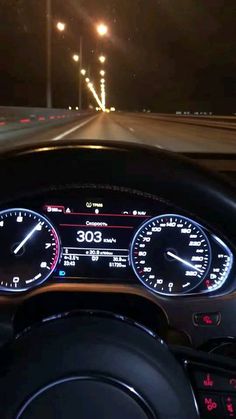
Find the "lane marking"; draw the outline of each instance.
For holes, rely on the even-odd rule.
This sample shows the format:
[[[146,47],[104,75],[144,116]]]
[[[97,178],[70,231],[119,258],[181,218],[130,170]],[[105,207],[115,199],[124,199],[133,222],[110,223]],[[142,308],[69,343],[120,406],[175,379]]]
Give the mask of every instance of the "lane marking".
[[[88,119],[77,125],[69,130],[68,130],[61,134],[51,139],[51,141],[56,141],[60,140],[66,136],[77,130],[81,128],[97,117],[97,115],[94,116]]]
[[[128,130],[133,133],[135,133],[135,129],[131,127],[128,127]],[[164,149],[164,147],[160,145],[156,144],[154,146],[160,149]]]

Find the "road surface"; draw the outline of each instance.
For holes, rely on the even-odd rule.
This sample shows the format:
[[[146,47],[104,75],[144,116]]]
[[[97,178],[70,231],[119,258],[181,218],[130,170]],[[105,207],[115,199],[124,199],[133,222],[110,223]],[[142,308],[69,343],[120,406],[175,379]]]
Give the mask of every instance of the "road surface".
[[[0,140],[1,148],[9,147],[12,143],[17,143],[37,142],[41,140],[50,140],[53,142],[58,142],[63,139],[92,139],[115,140],[122,140],[153,145],[157,147],[177,152],[213,152],[236,153],[236,130],[230,129],[224,129],[193,125],[185,123],[164,121],[156,119],[150,115],[142,115],[115,112],[115,113],[106,114],[100,113],[79,119],[75,122],[58,127],[48,128],[39,132],[36,130],[26,130],[14,133],[0,134]]]

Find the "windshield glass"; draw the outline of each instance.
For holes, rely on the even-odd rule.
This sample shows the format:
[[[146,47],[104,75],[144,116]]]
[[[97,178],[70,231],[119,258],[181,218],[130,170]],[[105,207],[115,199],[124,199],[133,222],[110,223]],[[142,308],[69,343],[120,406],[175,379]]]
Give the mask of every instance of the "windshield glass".
[[[13,142],[86,138],[95,139],[123,140],[145,143],[176,152],[201,152],[234,153],[236,149],[236,17],[235,0],[121,0],[0,0],[1,16],[0,138],[2,147],[10,138]]]

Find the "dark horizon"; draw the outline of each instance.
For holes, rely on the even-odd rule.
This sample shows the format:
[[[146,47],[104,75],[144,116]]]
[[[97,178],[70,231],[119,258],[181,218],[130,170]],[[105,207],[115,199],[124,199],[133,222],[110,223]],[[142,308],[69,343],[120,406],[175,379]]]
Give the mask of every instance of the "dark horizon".
[[[140,111],[146,109],[159,112],[192,111],[203,111],[226,114],[236,113],[236,39],[235,26],[236,6],[235,1],[216,0],[212,1],[182,0],[175,1],[159,0],[67,0],[66,5],[63,0],[52,0],[53,7],[52,34],[52,43],[53,106],[62,108],[75,107],[78,103],[78,76],[76,66],[71,57],[74,52],[78,52],[80,35],[84,37],[84,66],[90,69],[91,77],[98,89],[98,75],[99,67],[97,56],[102,52],[107,56],[106,73],[108,104],[122,110]],[[45,94],[46,88],[46,0],[0,0],[2,14],[1,31],[1,63],[0,106],[46,106]],[[105,21],[110,29],[110,35],[105,41],[98,40],[95,31],[95,26],[98,21]],[[56,20],[65,20],[68,29],[64,34],[60,34],[53,28]],[[94,101],[88,98],[88,93],[84,84],[83,93],[85,106]]]

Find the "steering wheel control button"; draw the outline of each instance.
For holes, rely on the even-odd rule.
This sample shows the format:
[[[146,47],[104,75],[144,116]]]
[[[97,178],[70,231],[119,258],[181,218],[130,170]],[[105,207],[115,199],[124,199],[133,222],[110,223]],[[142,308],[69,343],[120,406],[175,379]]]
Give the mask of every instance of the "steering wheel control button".
[[[236,418],[236,397],[235,397],[231,395],[226,395],[222,397],[224,409],[224,417],[227,418]]]
[[[194,313],[193,316],[193,324],[198,327],[212,327],[217,326],[220,324],[221,320],[221,314],[218,312],[206,312],[204,313]]]
[[[198,389],[218,390],[218,383],[221,378],[214,374],[208,371],[194,371],[193,374],[195,384]]]
[[[228,378],[227,382],[228,386],[227,384],[227,390],[229,389],[231,391],[235,391],[236,393],[236,374],[233,378],[232,376]]]
[[[201,416],[201,418],[207,419],[209,418],[213,418],[222,419],[225,417],[222,403],[221,398],[219,395],[208,393],[200,393],[198,399],[199,397],[199,405]]]
[[[228,391],[232,393],[236,393],[236,375],[232,376],[231,374],[230,376],[226,376],[222,377],[220,381],[217,389],[220,390],[224,391]],[[234,395],[235,396],[236,398],[236,395]]]
[[[222,391],[226,392],[227,391],[231,393],[236,393],[236,375],[229,374],[221,372],[216,372],[209,369],[197,369],[198,367],[196,366],[191,368],[191,374],[193,378],[193,382],[196,388],[200,390],[218,391]]]

